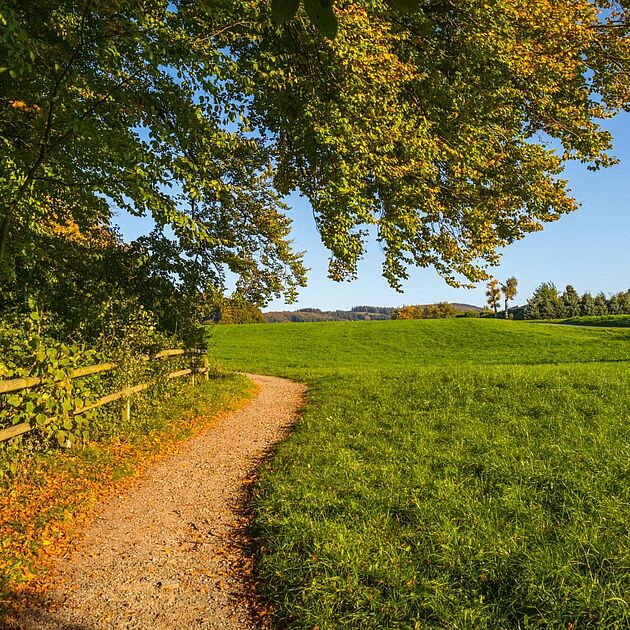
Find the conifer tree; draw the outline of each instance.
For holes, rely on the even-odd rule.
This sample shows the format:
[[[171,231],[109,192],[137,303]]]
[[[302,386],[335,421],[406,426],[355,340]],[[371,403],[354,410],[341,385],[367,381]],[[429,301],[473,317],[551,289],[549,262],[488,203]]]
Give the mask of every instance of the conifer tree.
[[[580,315],[585,316],[590,316],[595,315],[595,303],[593,298],[590,292],[585,292],[580,299]]]
[[[564,307],[558,295],[557,290],[554,283],[546,282],[539,285],[528,302],[526,314],[526,319],[556,319],[564,316]]]
[[[594,301],[594,315],[601,316],[609,314],[608,307],[608,302],[604,293],[600,292],[595,296]]]
[[[574,317],[580,315],[580,297],[572,285],[567,285],[561,296],[561,300],[564,308],[564,315],[567,317]]]

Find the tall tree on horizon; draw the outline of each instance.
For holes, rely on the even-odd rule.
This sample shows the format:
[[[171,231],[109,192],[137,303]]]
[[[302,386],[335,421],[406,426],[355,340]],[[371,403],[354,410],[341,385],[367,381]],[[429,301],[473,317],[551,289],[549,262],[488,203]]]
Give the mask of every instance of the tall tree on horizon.
[[[505,319],[508,319],[508,303],[514,299],[517,293],[517,288],[518,282],[515,277],[509,277],[505,282],[501,284],[501,290],[504,296],[505,312]]]
[[[567,285],[560,298],[564,306],[566,317],[574,317],[580,315],[580,297],[572,285]]]
[[[488,305],[494,310],[494,315],[496,319],[498,316],[498,310],[500,303],[501,296],[501,292],[498,280],[493,278],[488,284],[486,293]]]
[[[528,301],[526,313],[526,319],[558,319],[565,316],[564,306],[558,294],[557,287],[551,282],[542,282],[535,290],[532,296]]]

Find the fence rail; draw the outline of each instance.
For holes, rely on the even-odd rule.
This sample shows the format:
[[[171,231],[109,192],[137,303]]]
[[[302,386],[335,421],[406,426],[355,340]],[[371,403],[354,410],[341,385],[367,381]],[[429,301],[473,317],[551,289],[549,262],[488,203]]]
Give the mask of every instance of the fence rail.
[[[102,397],[93,403],[73,410],[72,414],[76,416],[118,400],[125,398],[127,402],[123,409],[123,420],[130,421],[131,396],[147,389],[153,385],[153,382],[143,383],[117,391]],[[169,349],[158,352],[151,357],[143,355],[142,360],[160,359],[182,355],[202,355],[204,367],[194,367],[174,371],[166,375],[169,380],[191,374],[194,386],[195,374],[202,374],[208,377],[208,360],[205,351],[200,350]],[[39,386],[44,380],[36,377],[25,378],[0,381],[0,394],[7,394]],[[118,365],[114,363],[102,363],[73,370],[63,379],[56,380],[57,383],[105,372],[114,371]],[[0,442],[6,441],[33,430],[44,427],[57,419],[56,417],[49,417],[40,426],[33,426],[27,422],[14,425],[0,431]]]

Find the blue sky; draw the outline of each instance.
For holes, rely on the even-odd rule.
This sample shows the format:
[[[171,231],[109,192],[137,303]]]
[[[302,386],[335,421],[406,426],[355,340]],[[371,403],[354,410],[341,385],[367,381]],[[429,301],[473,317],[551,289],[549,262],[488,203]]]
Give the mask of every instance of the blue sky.
[[[568,164],[564,174],[574,197],[581,203],[580,209],[505,249],[500,266],[492,269],[491,273],[500,280],[514,275],[520,283],[516,303],[524,304],[541,282],[551,281],[560,289],[571,283],[579,293],[589,290],[594,293],[601,291],[608,294],[630,289],[630,114],[622,114],[605,125],[614,135],[613,154],[622,161],[619,165],[592,173],[579,163]],[[366,255],[360,264],[358,279],[350,283],[336,283],[327,278],[327,252],[320,242],[307,200],[293,194],[287,201],[293,223],[293,236],[295,249],[306,252],[305,263],[310,268],[307,287],[301,290],[298,301],[290,306],[279,300],[272,301],[265,310],[278,310],[314,307],[325,309],[347,309],[355,305],[394,306],[442,301],[469,303],[482,306],[485,302],[485,284],[480,284],[474,289],[455,289],[447,285],[433,269],[414,269],[403,286],[404,292],[399,293],[390,288],[381,275],[381,253],[377,243],[371,243]],[[119,221],[124,237],[129,239],[150,230],[150,220],[120,217]]]

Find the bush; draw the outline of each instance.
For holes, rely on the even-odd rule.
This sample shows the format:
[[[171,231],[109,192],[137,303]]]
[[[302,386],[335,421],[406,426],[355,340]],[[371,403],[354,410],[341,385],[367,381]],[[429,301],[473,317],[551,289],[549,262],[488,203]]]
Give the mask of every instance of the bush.
[[[78,343],[71,344],[59,341],[46,334],[46,317],[35,309],[29,317],[0,322],[0,380],[39,378],[41,384],[0,396],[0,430],[26,422],[35,430],[0,444],[0,450],[11,452],[31,452],[71,446],[95,437],[110,436],[122,430],[129,432],[142,425],[153,408],[173,395],[182,385],[179,379],[168,379],[168,373],[189,366],[190,356],[184,355],[151,361],[147,359],[160,350],[180,345],[178,340],[158,331],[151,315],[139,307],[124,323],[114,317],[109,320],[92,349]],[[123,426],[122,408],[127,406],[127,400],[115,401],[104,407],[76,414],[75,410],[91,406],[102,396],[147,382],[154,386],[132,397],[133,413]],[[116,363],[116,369],[79,378],[69,378],[75,369],[106,362]]]

